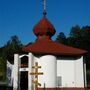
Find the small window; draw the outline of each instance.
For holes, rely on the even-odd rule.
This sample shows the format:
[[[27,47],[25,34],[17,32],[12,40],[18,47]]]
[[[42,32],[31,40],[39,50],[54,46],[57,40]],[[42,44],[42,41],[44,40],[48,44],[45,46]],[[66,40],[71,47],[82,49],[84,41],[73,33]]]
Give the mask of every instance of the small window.
[[[28,66],[28,58],[29,57],[25,56],[21,58],[21,68],[27,68]]]
[[[58,87],[62,86],[62,78],[63,77],[59,76],[57,78],[57,85]]]

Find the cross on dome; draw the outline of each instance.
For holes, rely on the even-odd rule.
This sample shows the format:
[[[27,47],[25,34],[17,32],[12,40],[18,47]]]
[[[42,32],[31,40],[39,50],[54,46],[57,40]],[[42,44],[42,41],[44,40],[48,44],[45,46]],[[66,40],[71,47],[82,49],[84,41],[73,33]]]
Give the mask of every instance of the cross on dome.
[[[47,14],[46,11],[46,0],[43,0],[43,15],[45,16]]]
[[[80,55],[86,53],[86,51],[78,49],[64,45],[60,43],[58,43],[52,40],[51,38],[55,33],[56,31],[52,23],[47,19],[46,14],[46,0],[43,0],[43,10],[44,8],[43,15],[44,15],[42,19],[36,24],[35,25],[33,29],[34,34],[38,37],[37,38],[36,41],[32,44],[30,44],[26,45],[23,49],[23,51],[27,52],[31,52],[35,54],[46,54],[59,55],[63,55],[61,56],[67,55],[71,55],[69,56],[73,55],[71,56],[76,55]]]

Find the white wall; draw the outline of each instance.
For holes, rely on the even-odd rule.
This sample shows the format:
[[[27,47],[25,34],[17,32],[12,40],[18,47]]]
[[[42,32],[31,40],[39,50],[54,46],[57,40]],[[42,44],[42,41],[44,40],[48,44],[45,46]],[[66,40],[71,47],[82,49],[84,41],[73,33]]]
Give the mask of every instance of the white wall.
[[[61,76],[62,78],[62,86],[60,87],[84,87],[84,83],[83,68],[83,57],[81,57],[77,59],[74,58],[70,59],[71,58],[63,59],[58,59],[57,62],[57,76]]]
[[[38,64],[41,66],[41,69],[39,69],[39,72],[43,72],[43,75],[40,75],[39,78],[39,82],[41,83],[41,87],[44,87],[44,83],[45,83],[45,87],[51,88],[52,87],[56,87],[56,79],[57,75],[56,71],[57,73],[57,68],[56,63],[57,65],[56,57],[51,55],[44,55],[46,56],[42,56],[39,58],[37,59],[39,60],[36,59],[37,62],[38,60]]]
[[[75,73],[76,78],[75,76],[76,80],[76,86],[79,87],[84,87],[84,78],[83,65],[83,57],[79,58],[79,59],[75,61],[75,71],[76,75]]]
[[[75,82],[74,77],[74,61],[70,60],[58,60],[57,63],[57,76],[61,76],[62,80],[61,84],[62,82],[62,87],[72,87],[70,86],[74,87]]]
[[[28,89],[32,90],[32,81],[33,77],[29,74],[33,71],[32,69],[32,65],[36,64],[35,63],[35,62],[39,62],[38,63],[41,67],[41,69],[39,69],[39,72],[43,72],[43,75],[40,75],[38,79],[39,79],[39,83],[41,83],[41,87],[44,87],[44,82],[45,84],[45,86],[49,88],[52,87],[56,87],[57,81],[56,82],[57,78],[57,77],[61,77],[60,81],[61,79],[62,83],[61,81],[61,87],[84,87],[84,81],[83,66],[83,57],[75,58],[56,58],[55,56],[51,55],[47,55],[36,57],[31,54],[33,53],[29,53],[28,56],[29,57],[29,61],[28,65],[29,65],[28,71],[28,75],[29,81],[28,79],[29,85]],[[13,79],[14,83],[13,84],[14,90],[17,90],[18,84],[18,68],[19,62],[18,64],[19,58],[22,58],[17,54],[16,53],[14,59],[13,74]]]

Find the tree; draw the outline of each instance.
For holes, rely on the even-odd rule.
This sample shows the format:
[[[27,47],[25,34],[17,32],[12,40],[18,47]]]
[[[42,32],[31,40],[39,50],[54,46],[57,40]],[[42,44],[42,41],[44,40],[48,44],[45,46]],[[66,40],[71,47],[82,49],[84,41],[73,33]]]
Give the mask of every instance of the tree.
[[[70,37],[77,38],[78,37],[80,33],[80,29],[82,29],[77,25],[73,27],[72,26],[70,33]]]
[[[13,56],[14,58],[14,53],[21,53],[22,51],[22,46],[23,46],[21,42],[15,34],[14,36],[12,36],[8,42],[7,42],[5,46],[4,44],[4,46],[0,48],[0,81],[4,82],[5,80],[6,82],[6,74],[7,68],[6,70],[7,66],[7,60],[11,62],[12,64],[14,60]]]
[[[0,81],[5,81],[6,79],[6,60],[2,60],[4,59],[1,57],[0,58]]]
[[[67,40],[65,34],[62,32],[60,32],[56,39],[57,42],[65,44],[67,43]]]
[[[70,36],[66,39],[68,40],[68,45],[72,46],[83,49],[88,50],[90,45],[90,39],[89,41],[90,35],[90,27],[88,26],[87,26],[80,28],[79,26],[75,26],[74,28],[73,26],[70,32]],[[87,29],[88,27],[88,31]]]
[[[3,46],[0,50],[1,58],[2,56],[4,60],[8,59],[6,60],[11,60],[11,62],[15,53],[19,53],[22,52],[22,46],[23,46],[21,42],[15,34],[14,36],[12,36],[8,42],[7,41],[6,45]]]

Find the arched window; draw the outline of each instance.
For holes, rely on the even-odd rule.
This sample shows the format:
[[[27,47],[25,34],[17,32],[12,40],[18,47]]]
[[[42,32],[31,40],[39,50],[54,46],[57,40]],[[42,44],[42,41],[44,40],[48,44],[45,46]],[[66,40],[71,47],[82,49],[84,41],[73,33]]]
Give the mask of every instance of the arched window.
[[[29,57],[25,56],[21,58],[21,68],[28,68],[28,58]]]

